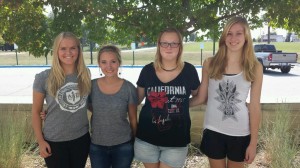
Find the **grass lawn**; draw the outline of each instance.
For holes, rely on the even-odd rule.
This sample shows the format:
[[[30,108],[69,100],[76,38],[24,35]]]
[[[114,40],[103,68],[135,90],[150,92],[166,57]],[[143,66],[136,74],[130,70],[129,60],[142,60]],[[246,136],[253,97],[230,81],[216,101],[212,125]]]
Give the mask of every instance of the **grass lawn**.
[[[42,65],[51,64],[52,56],[48,55],[47,61],[45,57],[36,58],[32,55],[27,52],[22,52],[18,53],[9,51],[3,52],[5,51],[0,51],[0,65]],[[213,42],[201,42],[204,47],[201,52],[200,46],[200,42],[190,42],[184,44],[183,60],[191,63],[195,65],[201,65],[201,59],[202,63],[205,58],[213,56]],[[154,48],[148,48],[150,49],[136,50],[134,52],[127,50],[122,50],[123,65],[144,65],[154,60],[156,49]],[[300,56],[300,43],[294,42],[275,42],[271,44],[274,44],[278,50],[282,50],[284,52],[296,52]],[[97,66],[97,52],[92,52],[92,57],[90,52],[84,52],[85,63],[89,65],[92,64]],[[218,43],[215,43],[215,52],[218,48]],[[300,62],[300,58],[298,56],[298,62]]]

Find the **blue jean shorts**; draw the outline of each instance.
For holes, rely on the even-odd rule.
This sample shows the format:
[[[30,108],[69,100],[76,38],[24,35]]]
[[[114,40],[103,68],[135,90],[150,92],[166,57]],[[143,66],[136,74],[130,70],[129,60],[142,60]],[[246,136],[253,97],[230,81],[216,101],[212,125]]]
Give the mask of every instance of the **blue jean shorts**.
[[[188,150],[188,147],[165,147],[153,145],[137,138],[135,139],[134,148],[134,155],[135,159],[144,163],[155,163],[162,162],[170,166],[175,168],[179,168],[183,167],[185,162]]]

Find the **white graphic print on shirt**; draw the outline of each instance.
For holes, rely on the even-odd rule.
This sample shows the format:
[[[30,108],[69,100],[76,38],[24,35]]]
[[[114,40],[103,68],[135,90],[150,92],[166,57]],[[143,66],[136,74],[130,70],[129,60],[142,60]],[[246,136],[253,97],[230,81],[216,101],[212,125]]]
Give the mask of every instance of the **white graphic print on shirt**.
[[[218,108],[223,114],[223,121],[229,118],[231,118],[237,121],[236,115],[235,115],[240,109],[235,105],[238,103],[242,102],[241,100],[237,99],[237,97],[240,93],[236,91],[236,85],[232,80],[230,83],[228,79],[227,82],[223,81],[224,82],[219,83],[219,87],[216,91],[218,95],[219,96],[215,97],[216,100],[221,103],[219,107]]]
[[[182,104],[185,100],[185,98],[181,98],[180,95],[186,95],[186,90],[184,86],[156,86],[154,87],[149,87],[147,90],[148,100],[150,101],[152,109],[152,123],[156,125],[159,130],[162,131],[170,129],[175,122],[180,120],[183,114],[182,113]],[[169,94],[174,95],[169,99],[167,95],[171,95]]]
[[[57,92],[56,99],[55,99],[56,101],[59,105],[62,110],[68,111],[73,113],[75,112],[79,109],[85,107],[87,96],[80,97],[79,91],[77,85],[79,84],[71,82],[69,83],[68,83],[64,86],[60,88]]]

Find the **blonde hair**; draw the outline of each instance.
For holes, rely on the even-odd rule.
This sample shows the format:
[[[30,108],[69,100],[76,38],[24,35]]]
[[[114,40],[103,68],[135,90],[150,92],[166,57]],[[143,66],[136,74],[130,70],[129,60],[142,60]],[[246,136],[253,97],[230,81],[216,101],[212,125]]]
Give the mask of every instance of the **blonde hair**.
[[[63,32],[56,36],[56,37],[53,44],[53,56],[52,65],[49,76],[47,82],[47,89],[50,95],[55,97],[58,90],[65,82],[65,78],[66,76],[62,67],[61,66],[58,54],[59,47],[62,40],[67,38],[69,39],[73,39],[76,43],[78,50],[79,55],[75,63],[77,76],[78,86],[79,92],[81,96],[87,95],[90,93],[91,87],[91,77],[89,69],[86,66],[84,62],[83,55],[80,45],[80,42],[78,38],[72,33],[68,32]]]
[[[210,78],[219,79],[221,79],[223,74],[224,74],[226,66],[228,66],[227,51],[227,47],[225,41],[228,33],[231,27],[235,24],[239,24],[244,28],[245,40],[244,46],[243,46],[241,63],[243,70],[244,77],[246,80],[251,82],[254,81],[255,77],[254,70],[255,72],[256,67],[259,63],[254,53],[253,47],[253,43],[251,35],[249,26],[246,19],[242,17],[232,17],[226,24],[221,35],[219,42],[219,47],[218,51],[214,57],[210,58],[209,75]]]
[[[117,58],[117,61],[118,59],[120,66],[122,63],[121,54],[119,53],[121,53],[119,48],[113,45],[108,45],[104,46],[99,50],[97,59],[99,64],[101,54],[105,52],[110,52],[114,53]]]
[[[176,33],[178,37],[179,41],[179,51],[177,57],[177,62],[176,62],[179,69],[182,69],[184,64],[183,63],[182,59],[183,45],[183,41],[181,33],[176,29],[174,28],[167,28],[160,32],[160,33],[157,40],[157,48],[155,57],[154,66],[154,67],[157,71],[157,69],[161,69],[162,65],[162,57],[160,51],[160,43],[161,38],[164,33]]]

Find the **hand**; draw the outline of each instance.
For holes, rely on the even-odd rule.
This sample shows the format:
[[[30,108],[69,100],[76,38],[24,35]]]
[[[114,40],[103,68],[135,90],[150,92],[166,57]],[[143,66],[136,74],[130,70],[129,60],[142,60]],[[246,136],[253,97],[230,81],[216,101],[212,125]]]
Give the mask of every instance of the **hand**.
[[[47,142],[43,140],[43,141],[39,143],[39,147],[40,155],[41,157],[46,158],[52,155],[50,146]]]
[[[254,161],[256,154],[256,145],[252,145],[252,146],[249,145],[246,150],[246,152],[244,162],[248,164],[250,164]]]
[[[40,118],[43,120],[45,120],[47,112],[47,110],[43,110],[45,111],[40,112]]]

